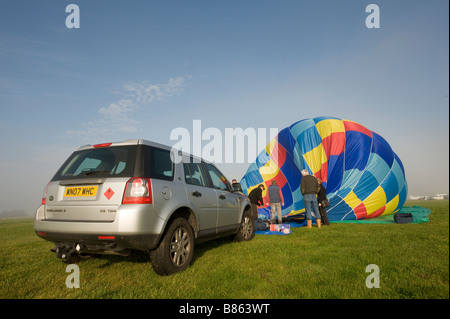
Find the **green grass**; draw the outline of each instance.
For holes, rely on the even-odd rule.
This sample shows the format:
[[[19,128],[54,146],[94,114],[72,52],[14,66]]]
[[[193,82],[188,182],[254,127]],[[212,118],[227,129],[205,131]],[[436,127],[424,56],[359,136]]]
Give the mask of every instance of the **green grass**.
[[[285,236],[272,236],[258,235],[249,243],[236,243],[227,239],[201,244],[196,247],[193,263],[186,271],[167,277],[161,277],[155,274],[146,254],[139,254],[128,257],[104,256],[79,263],[80,271],[80,288],[67,288],[65,283],[68,275],[65,264],[58,260],[50,250],[54,245],[38,238],[33,232],[33,220],[27,219],[0,220],[0,298],[188,298],[225,298],[300,299],[305,298],[434,299],[449,299],[449,200],[441,201],[407,201],[407,206],[417,205],[431,209],[430,222],[419,224],[334,224],[317,229],[294,228],[292,234]],[[365,283],[368,275],[365,267],[370,264],[377,264],[380,270],[380,288],[367,288]]]

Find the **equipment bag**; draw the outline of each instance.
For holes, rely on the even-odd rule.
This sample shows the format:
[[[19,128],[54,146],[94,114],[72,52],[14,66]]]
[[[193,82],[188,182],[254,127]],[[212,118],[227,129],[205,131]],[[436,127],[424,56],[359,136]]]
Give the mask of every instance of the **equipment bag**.
[[[324,199],[326,200],[323,200],[321,204],[322,204],[322,207],[326,208],[330,207],[330,204],[328,199]]]
[[[394,216],[394,221],[399,224],[402,224],[409,223],[413,222],[413,215],[410,213],[395,213]]]
[[[265,221],[264,221],[260,219],[256,219],[254,220],[255,226],[255,231],[263,231],[268,229],[268,226]]]

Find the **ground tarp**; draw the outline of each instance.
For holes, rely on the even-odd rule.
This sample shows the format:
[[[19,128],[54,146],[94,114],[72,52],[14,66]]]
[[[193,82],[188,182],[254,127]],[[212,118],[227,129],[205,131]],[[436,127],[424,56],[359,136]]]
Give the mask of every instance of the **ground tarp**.
[[[428,215],[432,212],[427,208],[416,206],[410,207],[403,207],[398,213],[408,213],[412,214],[413,218],[413,223],[422,223],[429,222]],[[329,223],[371,223],[388,224],[395,223],[394,218],[394,214],[388,214],[376,218],[353,220],[333,221]],[[297,218],[295,219],[288,219],[284,222],[290,225],[290,228],[294,228],[306,226],[306,221],[302,218]],[[264,231],[255,231],[255,234],[262,235],[289,235],[281,232],[266,230]],[[289,234],[293,232],[290,230]]]
[[[432,212],[427,208],[416,206],[410,207],[404,207],[397,213],[409,213],[413,215],[413,223],[422,223],[429,221],[428,215]],[[394,218],[394,214],[390,214],[388,215],[384,215],[376,218],[356,220],[352,220],[334,221],[331,223],[395,223]]]

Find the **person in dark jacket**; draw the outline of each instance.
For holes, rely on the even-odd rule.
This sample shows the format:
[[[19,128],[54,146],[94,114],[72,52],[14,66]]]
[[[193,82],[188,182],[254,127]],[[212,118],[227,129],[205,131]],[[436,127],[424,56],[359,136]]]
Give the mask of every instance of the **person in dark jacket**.
[[[324,207],[323,202],[328,199],[327,198],[326,188],[323,186],[322,181],[320,178],[317,178],[317,180],[320,186],[320,189],[317,195],[318,204],[321,217],[324,226],[325,225],[329,225],[329,221],[326,209],[326,207]]]
[[[263,184],[260,184],[249,193],[248,197],[251,203],[252,210],[252,214],[254,219],[258,219],[258,212],[257,207],[262,205],[263,207],[264,203],[262,195],[263,190],[265,189]]]
[[[300,187],[303,198],[306,211],[307,228],[312,228],[312,221],[311,206],[314,211],[316,218],[317,227],[321,228],[321,218],[317,201],[317,193],[319,192],[320,186],[317,181],[315,177],[309,174],[309,172],[305,169],[301,170],[302,176]]]

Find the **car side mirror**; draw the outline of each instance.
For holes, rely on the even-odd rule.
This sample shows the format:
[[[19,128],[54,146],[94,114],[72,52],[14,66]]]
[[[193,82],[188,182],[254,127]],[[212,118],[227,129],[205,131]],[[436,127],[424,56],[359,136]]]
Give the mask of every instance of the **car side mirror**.
[[[234,183],[232,184],[233,190],[233,192],[243,192],[242,188],[240,183]]]

